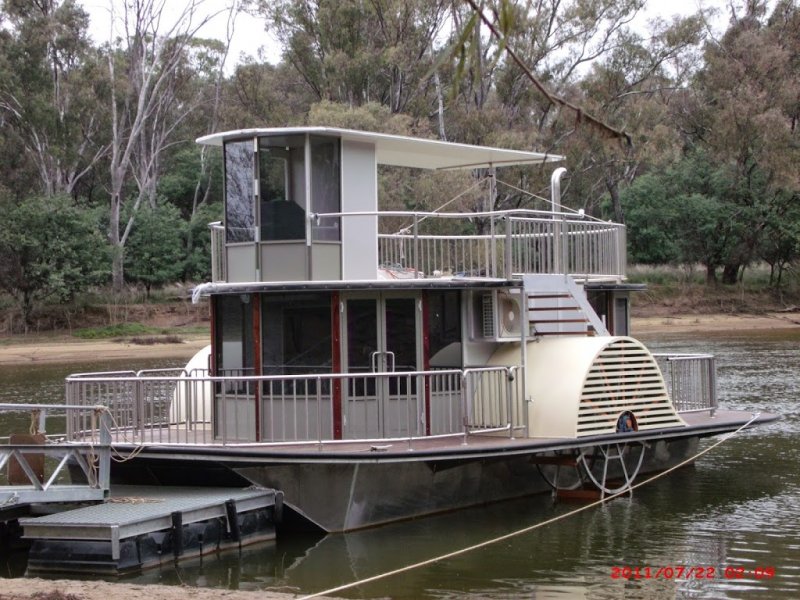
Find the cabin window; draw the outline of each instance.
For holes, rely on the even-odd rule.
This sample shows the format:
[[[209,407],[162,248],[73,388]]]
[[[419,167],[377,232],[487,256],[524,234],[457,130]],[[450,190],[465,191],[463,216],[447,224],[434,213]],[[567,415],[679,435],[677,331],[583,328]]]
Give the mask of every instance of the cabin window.
[[[461,295],[459,291],[430,291],[427,296],[428,308],[429,361],[430,368],[461,368],[463,364],[462,358]]]
[[[305,197],[306,193],[305,176],[305,149],[304,136],[281,136],[259,138],[259,168],[260,232],[262,241],[306,240]]]
[[[253,339],[253,314],[250,294],[219,296],[215,298],[215,324],[216,338],[215,342],[216,354],[217,376],[229,376],[252,375],[254,366],[253,353],[254,346]]]
[[[225,160],[225,209],[226,239],[228,243],[247,242],[253,242],[255,238],[254,232],[255,218],[253,185],[254,177],[254,156],[252,140],[239,141],[226,143],[224,148]]]
[[[341,212],[341,197],[340,170],[341,166],[340,151],[340,140],[335,138],[311,136],[310,140],[311,148],[311,162],[312,166],[311,179],[312,192],[311,197],[312,213],[336,213]],[[341,241],[340,218],[336,217],[320,218],[314,226],[312,238],[316,241]]]
[[[294,375],[308,373],[330,373],[332,369],[331,302],[329,294],[310,294],[272,294],[264,295],[262,301],[262,362],[264,375]]]

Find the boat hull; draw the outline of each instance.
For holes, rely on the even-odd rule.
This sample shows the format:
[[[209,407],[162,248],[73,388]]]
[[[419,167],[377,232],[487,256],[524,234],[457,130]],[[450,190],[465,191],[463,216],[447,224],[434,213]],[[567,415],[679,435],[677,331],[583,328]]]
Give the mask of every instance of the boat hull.
[[[326,532],[344,532],[422,516],[547,492],[553,489],[541,473],[549,469],[552,478],[552,466],[542,466],[542,457],[552,456],[553,452],[532,451],[505,454],[490,453],[466,456],[441,454],[421,457],[408,451],[404,459],[396,454],[383,457],[373,454],[333,459],[321,453],[316,460],[308,455],[255,456],[240,452],[234,457],[207,449],[205,453],[190,457],[144,452],[132,461],[115,466],[112,476],[115,481],[130,483],[184,484],[227,485],[253,485],[280,490],[284,493],[285,506],[296,513],[304,527],[312,525]],[[696,454],[699,436],[647,441],[640,474],[665,470],[679,464]],[[609,480],[620,477],[622,473],[619,462],[609,461]],[[568,473],[566,479],[575,480],[574,468],[561,467]]]
[[[254,484],[282,490],[289,506],[327,532],[348,531],[463,508],[548,492],[552,489],[537,467],[536,455],[519,455],[508,457],[490,457],[465,460],[439,460],[406,462],[338,464],[278,465],[235,468],[236,472]],[[654,442],[646,452],[640,473],[662,471],[678,464],[697,453],[698,437]],[[619,464],[609,464],[609,479],[622,476]]]

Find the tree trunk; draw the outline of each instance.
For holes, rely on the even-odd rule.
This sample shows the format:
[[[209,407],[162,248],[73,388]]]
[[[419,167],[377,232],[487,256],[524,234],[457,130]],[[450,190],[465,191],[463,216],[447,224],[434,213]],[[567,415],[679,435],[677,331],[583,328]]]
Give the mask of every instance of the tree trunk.
[[[118,243],[118,244],[112,246],[112,285],[114,293],[118,293],[122,292],[124,285],[124,246]]]
[[[738,277],[740,266],[739,264],[726,264],[723,268],[722,279],[722,283],[728,285],[735,285],[738,281]]]
[[[606,176],[606,185],[612,200],[612,205],[615,223],[621,224],[625,223],[624,213],[619,194],[619,190],[617,182]]]
[[[706,264],[706,284],[717,284],[716,266],[711,264]]]

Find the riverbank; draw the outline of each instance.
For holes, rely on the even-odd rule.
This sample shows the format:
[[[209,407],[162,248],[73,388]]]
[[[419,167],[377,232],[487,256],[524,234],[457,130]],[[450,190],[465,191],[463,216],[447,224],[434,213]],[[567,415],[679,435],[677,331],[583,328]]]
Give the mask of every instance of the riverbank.
[[[125,600],[183,600],[190,595],[193,600],[291,600],[296,595],[266,591],[244,591],[213,588],[199,588],[187,586],[168,586],[155,584],[143,585],[97,581],[57,580],[48,580],[36,578],[18,578],[14,579],[0,579],[0,600],[107,600],[111,598]]]
[[[200,349],[209,343],[208,334],[179,335],[180,341],[170,341],[166,343],[138,344],[128,339],[106,340],[83,340],[64,335],[27,337],[23,336],[7,337],[0,341],[0,366],[13,366],[39,364],[65,364],[87,362],[101,358],[105,360],[119,360],[147,358],[158,359],[189,359]],[[666,334],[695,334],[738,331],[758,331],[800,328],[800,314],[793,312],[773,312],[758,314],[655,314],[633,315],[632,320],[632,335],[650,337]]]
[[[793,312],[771,312],[759,314],[688,314],[633,315],[631,325],[633,337],[644,335],[651,336],[663,334],[714,333],[741,331],[758,331],[788,329],[800,329],[800,314]]]
[[[29,339],[6,338],[0,345],[0,366],[14,366],[40,364],[63,364],[91,362],[96,359],[109,360],[121,360],[142,358],[169,359],[191,358],[198,350],[210,343],[207,335],[194,334],[189,336],[180,336],[180,341],[169,341],[165,343],[138,344],[128,340],[83,340],[62,336],[52,339],[41,337]]]

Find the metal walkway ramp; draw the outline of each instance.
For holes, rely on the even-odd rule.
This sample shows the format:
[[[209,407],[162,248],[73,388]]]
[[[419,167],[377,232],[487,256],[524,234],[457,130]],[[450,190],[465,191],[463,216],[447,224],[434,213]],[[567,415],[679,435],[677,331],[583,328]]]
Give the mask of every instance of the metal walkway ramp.
[[[8,443],[0,444],[0,507],[0,517],[4,511],[18,506],[36,504],[91,502],[102,502],[108,494],[110,477],[110,452],[109,415],[104,407],[46,404],[0,404],[0,412],[31,412],[30,434],[13,434],[6,439]],[[100,439],[77,442],[46,439],[46,416],[62,416],[65,411],[77,411],[86,413],[97,426],[94,430],[100,432]],[[72,483],[67,468],[81,470],[84,483],[78,484]]]

